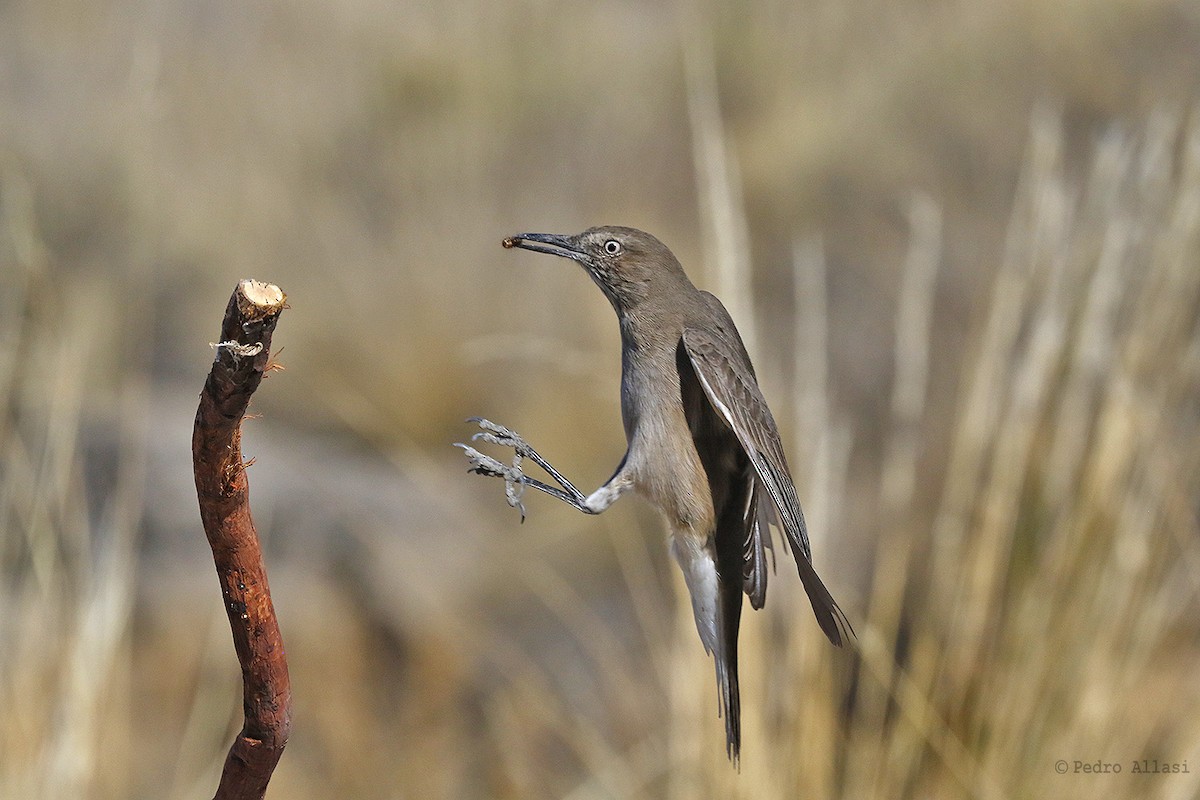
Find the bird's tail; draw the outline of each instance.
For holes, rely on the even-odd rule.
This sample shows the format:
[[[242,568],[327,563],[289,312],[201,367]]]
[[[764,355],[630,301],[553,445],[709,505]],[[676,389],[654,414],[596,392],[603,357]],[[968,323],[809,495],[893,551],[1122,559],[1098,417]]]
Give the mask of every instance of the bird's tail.
[[[727,738],[727,755],[735,765],[739,765],[741,740],[740,699],[737,648],[743,594],[740,587],[727,585],[723,582],[720,587],[720,610],[716,646],[713,653],[722,714],[724,718]]]
[[[724,719],[727,737],[727,754],[736,765],[739,761],[741,740],[740,705],[737,656],[737,644],[742,598],[740,561],[734,570],[721,569],[718,565],[722,560],[719,554],[713,554],[711,547],[701,547],[691,539],[673,538],[673,553],[684,574],[692,604],[697,629],[706,651],[714,658],[720,705],[719,712]]]

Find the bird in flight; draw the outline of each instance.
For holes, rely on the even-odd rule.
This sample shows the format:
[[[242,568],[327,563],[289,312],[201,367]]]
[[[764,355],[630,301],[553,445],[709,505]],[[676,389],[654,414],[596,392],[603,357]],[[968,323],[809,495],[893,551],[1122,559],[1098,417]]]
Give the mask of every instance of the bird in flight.
[[[701,642],[714,659],[729,759],[739,762],[741,739],[737,644],[743,594],[756,610],[765,605],[771,524],[781,527],[820,628],[834,645],[841,646],[853,632],[846,617],[814,570],[804,518],[774,419],[759,388],[750,359],[730,315],[716,297],[693,286],[673,253],[653,235],[628,227],[595,227],[573,236],[524,232],[505,239],[502,246],[558,255],[579,263],[609,300],[619,318],[622,346],[621,408],[628,449],[610,480],[586,496],[515,432],[484,419],[472,418],[483,429],[473,438],[513,449],[512,464],[505,464],[463,444],[473,473],[504,478],[508,503],[524,512],[522,490],[531,486],[589,514],[599,514],[631,488],[647,498],[667,520],[672,554],[684,573]],[[523,474],[521,459],[528,458],[547,472],[554,485]]]

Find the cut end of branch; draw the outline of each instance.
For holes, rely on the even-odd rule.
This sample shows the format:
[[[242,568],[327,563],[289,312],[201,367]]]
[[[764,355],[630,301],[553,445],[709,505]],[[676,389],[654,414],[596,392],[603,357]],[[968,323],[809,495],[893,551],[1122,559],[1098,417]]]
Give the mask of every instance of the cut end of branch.
[[[284,306],[287,297],[280,288],[272,284],[252,279],[246,279],[239,282],[237,295],[239,311],[246,317],[252,320],[278,313]]]

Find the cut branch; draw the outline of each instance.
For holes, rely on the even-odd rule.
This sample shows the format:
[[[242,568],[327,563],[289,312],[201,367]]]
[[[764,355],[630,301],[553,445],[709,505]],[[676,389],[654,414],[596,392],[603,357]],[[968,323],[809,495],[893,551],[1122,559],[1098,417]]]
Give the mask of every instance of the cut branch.
[[[234,292],[226,310],[212,368],[199,399],[192,442],[194,472],[201,517],[211,547],[243,679],[244,695],[244,726],[228,754],[214,800],[261,800],[290,733],[291,695],[286,656],[271,598],[259,540],[250,513],[247,476],[240,449],[240,425],[251,397],[269,366],[271,337],[279,315],[285,306],[285,294],[276,286],[252,280],[242,280]]]

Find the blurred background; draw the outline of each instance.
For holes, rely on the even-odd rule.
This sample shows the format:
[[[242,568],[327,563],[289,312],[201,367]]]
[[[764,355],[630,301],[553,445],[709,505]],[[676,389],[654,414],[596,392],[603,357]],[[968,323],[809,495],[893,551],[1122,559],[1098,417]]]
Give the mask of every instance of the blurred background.
[[[0,11],[0,797],[14,798],[209,798],[240,717],[240,680],[191,481],[190,428],[228,295],[245,276],[278,283],[290,300],[274,339],[281,365],[256,394],[242,443],[296,696],[293,733],[268,796],[293,798],[540,797],[1200,797],[1200,499],[1200,7],[1185,0],[818,0],[735,3],[457,3],[6,0]],[[612,311],[588,279],[564,261],[499,248],[516,231],[574,232],[596,224],[632,224],[663,238],[699,285],[723,297],[743,332],[786,441],[821,573],[857,628],[858,642],[837,652],[823,638],[784,558],[765,610],[742,619],[744,746],[740,775],[725,761],[715,686],[654,512],[635,498],[594,519],[537,495],[522,527],[497,482],[468,475],[459,450],[477,413],[514,427],[588,491],[609,477],[625,449],[618,406],[619,344]],[[1146,775],[1134,769],[1187,761],[1187,771]],[[1120,773],[1083,774],[1095,762],[1120,765]]]

